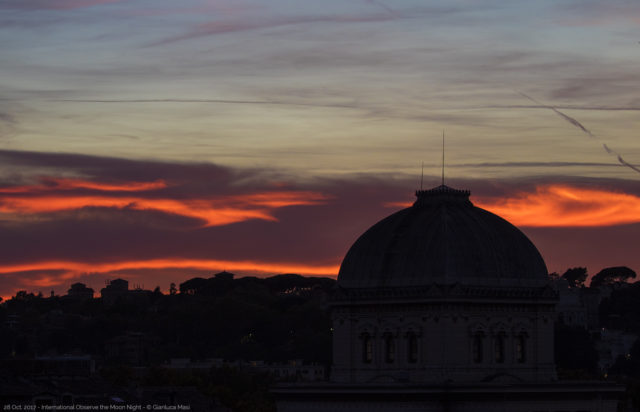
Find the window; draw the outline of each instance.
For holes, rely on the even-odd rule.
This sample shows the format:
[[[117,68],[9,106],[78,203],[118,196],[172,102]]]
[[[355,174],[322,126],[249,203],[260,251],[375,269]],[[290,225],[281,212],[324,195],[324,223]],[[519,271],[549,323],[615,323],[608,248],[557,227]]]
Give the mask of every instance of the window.
[[[526,336],[523,332],[516,337],[516,362],[519,363],[525,363],[526,361]]]
[[[494,353],[494,358],[496,363],[504,363],[505,357],[505,334],[502,332],[495,336]]]
[[[418,359],[418,338],[414,332],[409,332],[407,335],[407,363],[416,363]]]
[[[472,344],[472,358],[474,363],[481,363],[483,360],[483,341],[484,337],[482,332],[477,332],[473,335]]]
[[[395,342],[393,337],[391,333],[385,333],[383,339],[384,337],[385,351],[385,362],[388,363],[393,363],[395,360]]]
[[[371,337],[368,333],[364,333],[362,336],[362,359],[364,363],[371,363],[373,359],[373,342]]]

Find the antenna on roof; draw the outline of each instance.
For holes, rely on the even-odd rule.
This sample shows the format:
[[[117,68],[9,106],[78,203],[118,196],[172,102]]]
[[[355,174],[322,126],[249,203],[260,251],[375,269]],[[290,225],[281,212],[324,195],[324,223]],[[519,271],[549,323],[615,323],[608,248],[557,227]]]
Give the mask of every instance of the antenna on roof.
[[[424,169],[424,160],[422,163],[421,177],[420,186],[420,190],[423,190],[423,185]]]
[[[445,158],[445,135],[444,130],[443,128],[442,139],[442,184],[444,187],[444,176]]]

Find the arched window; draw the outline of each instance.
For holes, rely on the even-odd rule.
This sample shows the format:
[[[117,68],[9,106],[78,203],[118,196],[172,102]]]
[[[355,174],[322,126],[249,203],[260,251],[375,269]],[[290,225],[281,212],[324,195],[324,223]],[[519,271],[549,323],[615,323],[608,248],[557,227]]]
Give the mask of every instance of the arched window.
[[[502,331],[495,336],[494,347],[494,358],[496,363],[504,363],[505,357],[505,335]]]
[[[418,360],[418,336],[412,331],[407,334],[407,363],[416,363]]]
[[[392,334],[390,333],[385,333],[383,336],[385,348],[385,362],[390,363],[394,362],[395,360],[395,341]]]
[[[370,335],[365,332],[362,336],[362,361],[365,363],[371,363],[373,360],[373,341]]]
[[[520,333],[516,338],[516,347],[515,345],[516,353],[516,362],[519,363],[525,363],[526,361],[526,334],[524,333]]]
[[[477,332],[473,334],[472,343],[472,358],[474,363],[482,363],[483,359],[483,344],[484,336],[482,332]]]

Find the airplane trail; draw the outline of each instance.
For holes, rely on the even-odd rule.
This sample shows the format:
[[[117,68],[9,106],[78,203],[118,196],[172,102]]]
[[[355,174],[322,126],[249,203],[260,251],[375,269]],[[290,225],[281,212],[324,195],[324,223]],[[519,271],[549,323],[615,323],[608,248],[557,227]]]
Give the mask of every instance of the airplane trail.
[[[517,93],[540,106],[551,110],[568,122],[574,126],[578,128],[590,137],[596,139],[598,139],[596,135],[594,134],[577,120],[575,118],[571,117],[560,111],[553,106],[547,105],[542,103],[522,92],[517,91]],[[615,156],[620,164],[633,170],[640,174],[640,168],[637,167],[629,163],[622,158],[621,154],[610,148],[604,143],[600,142],[605,151],[609,154]]]
[[[557,114],[570,123],[580,129],[591,137],[593,138],[595,137],[591,131],[589,130],[577,120],[565,114],[554,107],[549,105],[546,105],[529,96],[522,92],[517,92],[524,97],[545,108],[552,110]]]
[[[394,10],[386,4],[379,1],[373,0],[366,0],[367,3],[378,6],[390,13],[394,13]]]

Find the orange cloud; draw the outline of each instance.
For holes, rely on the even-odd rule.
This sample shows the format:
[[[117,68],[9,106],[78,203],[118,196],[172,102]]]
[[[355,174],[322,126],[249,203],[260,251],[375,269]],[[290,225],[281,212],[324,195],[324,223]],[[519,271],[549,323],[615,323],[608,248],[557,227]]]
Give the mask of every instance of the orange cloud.
[[[127,191],[125,192],[133,191],[147,191],[161,189],[167,187],[167,183],[161,179],[151,182],[131,182],[116,184],[112,184],[95,182],[72,179],[55,179],[56,188],[67,189],[73,189],[80,188],[104,191]]]
[[[487,210],[500,216],[517,226],[540,227],[590,227],[620,225],[640,222],[640,197],[628,194],[600,189],[590,189],[574,187],[566,185],[542,185],[536,187],[535,192],[519,192],[503,198],[487,197],[472,197],[472,202],[477,206]],[[387,207],[409,207],[413,203],[405,202],[390,202],[383,205]]]
[[[202,259],[163,258],[137,261],[133,260],[129,261],[94,263],[88,263],[69,261],[51,261],[19,264],[0,266],[0,274],[30,271],[45,270],[62,270],[77,274],[94,273],[105,273],[124,270],[145,269],[173,269],[218,270],[222,269],[264,273],[296,273],[310,275],[336,275],[339,270],[339,265],[309,265],[293,263],[277,263],[253,261],[214,260]]]
[[[272,215],[273,209],[297,205],[315,205],[326,199],[325,195],[313,192],[280,191],[231,196],[189,199],[147,198],[136,196],[117,197],[104,194],[94,196],[66,194],[30,194],[23,196],[10,196],[0,197],[0,213],[12,214],[16,216],[74,210],[86,207],[102,207],[122,209],[149,210],[195,218],[206,222],[204,226],[220,226],[251,219],[259,219],[273,221],[278,220]],[[148,183],[132,183],[120,185],[109,185],[97,184],[98,190],[106,191],[127,190],[151,190],[165,186],[165,182],[160,181]],[[61,181],[64,188],[91,187],[91,182],[67,181]]]
[[[479,198],[474,201],[477,205],[498,215],[518,226],[543,227],[586,227],[620,225],[640,222],[640,197],[628,194],[599,189],[590,189],[580,188],[563,185],[545,185],[537,187],[535,192],[521,192],[509,197],[500,199],[492,198]]]

